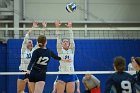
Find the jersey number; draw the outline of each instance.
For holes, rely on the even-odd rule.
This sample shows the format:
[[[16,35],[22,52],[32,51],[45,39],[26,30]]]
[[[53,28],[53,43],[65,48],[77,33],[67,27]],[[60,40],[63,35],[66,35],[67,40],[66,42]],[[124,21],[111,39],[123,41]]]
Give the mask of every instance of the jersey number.
[[[122,89],[123,89],[122,93],[132,93],[131,84],[129,81],[122,81],[121,84]]]
[[[27,54],[26,58],[31,58],[31,53],[30,53],[28,54]]]
[[[37,60],[37,64],[43,65],[47,65],[47,61],[50,59],[47,57],[40,57],[38,61]]]
[[[69,56],[67,54],[64,59],[69,59]]]

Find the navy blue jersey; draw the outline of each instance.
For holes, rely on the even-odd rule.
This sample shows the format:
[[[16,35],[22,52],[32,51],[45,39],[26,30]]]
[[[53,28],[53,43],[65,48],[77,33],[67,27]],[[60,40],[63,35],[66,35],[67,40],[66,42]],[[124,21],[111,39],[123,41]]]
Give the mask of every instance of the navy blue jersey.
[[[136,73],[136,83],[137,81],[140,86],[140,71],[139,71],[137,72]]]
[[[47,48],[48,49],[39,48],[37,49],[33,52],[32,57],[27,69],[30,70],[32,69],[30,68],[35,69],[42,72],[42,71],[45,72],[47,71],[47,65],[51,57],[57,60],[61,60],[61,58],[54,54],[51,50]]]
[[[140,71],[137,71],[136,74],[133,75],[133,79],[134,78],[133,80],[134,86],[139,92],[140,90]]]
[[[120,72],[122,73],[115,72],[117,73],[112,74],[110,78],[107,80],[106,85],[105,93],[133,93],[133,84],[131,83],[132,77],[131,75],[125,72]]]

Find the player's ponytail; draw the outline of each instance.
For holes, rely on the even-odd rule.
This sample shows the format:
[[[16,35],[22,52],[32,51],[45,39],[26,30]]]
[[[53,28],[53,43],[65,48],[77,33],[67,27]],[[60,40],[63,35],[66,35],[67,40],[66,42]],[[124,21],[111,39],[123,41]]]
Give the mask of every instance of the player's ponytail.
[[[116,57],[115,57],[114,61],[114,65],[115,69],[119,72],[123,72],[125,69],[126,62],[125,58],[124,58],[120,56]]]
[[[47,40],[45,36],[44,35],[40,35],[37,40],[38,41],[38,45],[41,49],[42,48],[45,46]]]

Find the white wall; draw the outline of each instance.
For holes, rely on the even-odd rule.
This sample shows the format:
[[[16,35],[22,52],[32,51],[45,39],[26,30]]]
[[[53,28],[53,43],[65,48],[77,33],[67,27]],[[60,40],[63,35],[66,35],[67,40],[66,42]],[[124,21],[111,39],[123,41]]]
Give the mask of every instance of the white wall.
[[[68,13],[65,9],[66,5],[68,2],[68,0],[26,0],[25,7],[26,5],[25,11],[26,9],[26,17],[27,17],[32,20],[32,19],[41,20],[45,20],[43,19],[53,21],[57,19],[64,20],[69,20],[73,19],[74,20],[83,20],[83,16],[84,16],[80,10],[75,11],[77,12],[72,13]],[[78,2],[76,3],[81,3],[81,4],[83,3],[82,0],[77,0]],[[83,5],[82,6],[83,8]]]
[[[39,20],[47,20],[52,21],[58,19],[66,21],[65,20],[83,21],[84,19],[84,12],[88,13],[88,19],[89,21],[100,22],[116,22],[121,21],[125,22],[140,21],[140,0],[88,0],[88,11],[84,11],[84,2],[86,1],[82,0],[74,0],[77,4],[78,5],[77,7],[78,9],[73,13],[68,13],[65,9],[66,4],[71,0],[25,0],[25,15],[27,19],[34,20],[32,19]],[[83,10],[81,10],[82,8]]]
[[[126,21],[124,22],[128,21],[126,22],[131,21],[140,21],[140,0],[89,0],[89,12],[95,15],[96,16],[98,17],[96,18],[97,17],[93,17],[89,15],[89,20],[104,21]]]

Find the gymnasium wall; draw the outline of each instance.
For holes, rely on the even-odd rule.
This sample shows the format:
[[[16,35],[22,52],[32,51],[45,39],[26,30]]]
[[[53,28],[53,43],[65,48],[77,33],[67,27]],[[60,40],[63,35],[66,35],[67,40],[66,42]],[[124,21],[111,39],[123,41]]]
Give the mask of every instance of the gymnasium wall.
[[[7,66],[6,68],[7,62],[7,45],[0,42],[0,72],[4,72],[7,71]],[[6,77],[4,76],[0,76],[0,93],[7,93],[5,92],[6,90]]]
[[[140,11],[139,13],[140,5],[140,1],[138,0],[87,0],[87,7],[88,11],[85,11],[84,4],[85,6],[85,0],[25,0],[25,8],[24,13],[26,21],[27,20],[31,19],[30,20],[34,19],[39,20],[44,20],[53,21],[57,19],[64,20],[64,21],[68,20],[77,21],[84,21],[85,12],[87,15],[87,21],[91,21],[104,23],[109,22],[130,22],[136,22],[140,21]],[[65,9],[66,4],[71,1],[73,1],[77,3],[77,10],[73,13],[67,13],[67,11]]]
[[[96,40],[77,40],[79,39],[75,40],[76,45],[75,56],[75,70],[78,71],[108,71],[113,70],[112,64],[114,56],[120,56],[120,55],[126,58],[127,64],[130,62],[130,57],[133,56],[139,56],[140,54],[139,50],[140,48],[140,40]],[[19,39],[9,39],[7,43],[7,49],[6,48],[6,46],[2,44],[0,44],[0,55],[1,61],[0,59],[0,64],[3,64],[3,66],[0,65],[1,66],[0,71],[4,71],[2,70],[5,69],[5,71],[12,72],[16,72],[18,71],[18,67],[20,63],[20,51],[21,45],[23,40]],[[19,76],[0,76],[0,79],[2,83],[0,85],[0,92],[3,93],[16,93],[16,81],[18,77]],[[45,87],[44,93],[51,93],[53,85],[53,83],[56,77],[56,75],[47,75],[46,83],[47,81],[47,83]],[[58,71],[58,69],[59,63],[56,61],[52,59],[51,58],[51,62],[50,62],[48,67],[48,71]],[[105,86],[105,82],[109,75],[94,75],[97,76],[101,81],[101,93],[103,93]],[[51,49],[56,53],[56,40],[48,40],[48,47]],[[83,86],[82,81],[81,83],[81,91],[83,92],[84,87]],[[78,75],[81,82],[83,76],[84,75]],[[5,54],[6,49],[7,50],[7,55]],[[7,61],[5,60],[6,58],[7,57]],[[2,91],[6,91],[7,92],[2,92]],[[34,43],[35,45],[35,41],[34,39]]]

